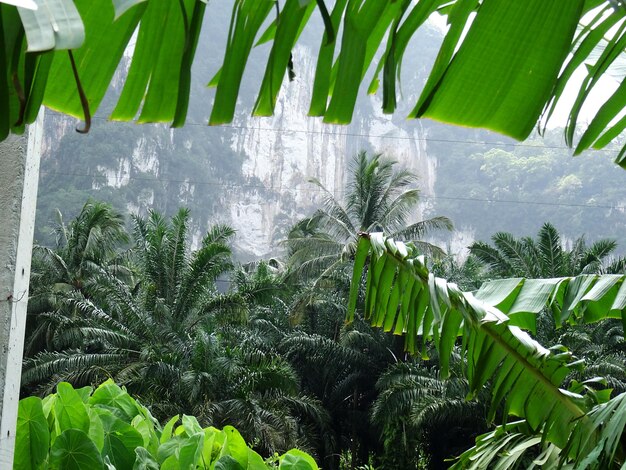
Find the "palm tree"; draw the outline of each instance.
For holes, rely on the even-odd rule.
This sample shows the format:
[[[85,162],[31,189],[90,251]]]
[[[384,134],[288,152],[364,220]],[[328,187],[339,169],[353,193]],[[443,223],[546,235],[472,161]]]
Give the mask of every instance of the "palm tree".
[[[431,270],[436,276],[444,278],[455,283],[465,291],[470,291],[478,289],[485,280],[485,275],[482,262],[476,256],[472,255],[468,256],[465,260],[460,260],[453,254],[447,253],[444,257],[436,260],[432,263]]]
[[[509,233],[499,232],[492,236],[493,246],[483,242],[475,242],[469,247],[470,253],[488,266],[490,276],[497,277],[553,278],[557,277],[600,272],[604,270],[604,264],[617,247],[617,243],[613,240],[605,239],[600,240],[588,246],[583,236],[574,240],[571,250],[565,249],[560,235],[555,227],[549,223],[545,223],[539,231],[536,240],[529,237],[517,239]],[[612,263],[619,268],[621,263]]]
[[[314,276],[319,279],[346,265],[354,256],[359,232],[382,231],[396,238],[413,241],[425,254],[438,255],[443,254],[442,249],[420,240],[432,230],[452,230],[452,222],[447,218],[442,216],[411,223],[410,219],[419,201],[419,190],[414,187],[419,177],[407,170],[395,170],[397,162],[377,154],[370,157],[363,151],[354,156],[349,169],[350,173],[343,204],[316,179],[309,180],[323,191],[323,207],[315,212],[312,216],[299,221],[290,232],[287,241],[290,265],[305,277]]]
[[[53,248],[35,245],[33,253],[30,296],[28,306],[28,331],[25,343],[25,355],[32,355],[42,349],[54,350],[56,339],[65,321],[78,313],[66,303],[69,294],[86,298],[91,296],[101,275],[111,275],[130,283],[133,276],[129,266],[127,248],[129,237],[126,231],[123,216],[106,203],[89,201],[83,207],[78,216],[67,225],[63,222],[62,215],[58,211],[57,246]]]
[[[319,402],[301,393],[297,374],[290,364],[269,347],[236,336],[229,330],[243,326],[238,313],[242,308],[247,314],[257,308],[273,306],[282,278],[265,263],[239,269],[234,276],[230,291],[221,294],[215,285],[219,277],[233,268],[228,242],[235,232],[228,226],[214,225],[202,240],[198,250],[190,252],[187,242],[188,211],[182,208],[170,221],[153,211],[147,219],[135,217],[133,254],[137,267],[137,283],[129,285],[110,273],[102,272],[90,288],[88,297],[75,289],[65,293],[64,304],[74,315],[61,315],[53,350],[43,351],[25,361],[23,382],[26,387],[46,393],[63,379],[77,386],[94,384],[110,377],[147,402],[158,417],[163,418],[179,413],[194,414],[210,425],[236,424],[254,446],[270,455],[294,447],[314,448],[321,437],[328,418]]]
[[[54,347],[25,362],[24,383],[54,381],[62,377],[76,384],[95,383],[104,376],[116,376],[124,384],[140,384],[153,373],[152,368],[163,366],[163,354],[177,357],[188,348],[187,342],[196,327],[209,324],[213,321],[204,308],[216,293],[215,279],[233,266],[230,260],[231,251],[226,242],[235,234],[230,227],[218,225],[211,228],[202,240],[201,247],[191,254],[187,247],[187,224],[189,212],[183,208],[168,222],[157,212],[152,212],[147,220],[135,216],[135,245],[134,252],[138,266],[138,282],[133,286],[105,271],[101,272],[90,287],[88,296],[77,289],[65,292],[63,304],[73,314],[65,315],[55,313],[60,326],[54,339]]]
[[[121,266],[119,262],[121,250],[128,244],[129,238],[123,216],[106,203],[89,201],[83,207],[78,215],[68,226],[63,221],[62,214],[58,212],[58,222],[56,230],[56,245],[53,249],[35,244],[34,264],[40,269],[33,275],[33,289],[36,291],[45,285],[62,284],[70,288],[82,291],[86,283],[104,271],[115,273]]]
[[[371,421],[381,429],[381,436],[384,441],[384,452],[379,456],[385,467],[411,469],[423,468],[423,460],[432,469],[449,468],[446,460],[454,457],[472,445],[476,436],[487,430],[485,396],[480,400],[466,400],[469,390],[468,383],[462,375],[462,361],[457,357],[452,377],[446,380],[439,379],[435,356],[434,360],[424,361],[416,360],[391,364],[380,377],[376,385],[379,394],[372,406]]]

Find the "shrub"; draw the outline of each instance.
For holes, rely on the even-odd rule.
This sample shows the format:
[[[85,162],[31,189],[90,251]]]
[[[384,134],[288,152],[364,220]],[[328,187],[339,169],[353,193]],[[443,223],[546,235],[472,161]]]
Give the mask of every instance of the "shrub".
[[[293,449],[278,457],[266,461],[248,446],[235,428],[227,426],[220,430],[213,427],[202,428],[194,416],[175,416],[162,427],[147,409],[112,381],[108,380],[96,389],[89,387],[75,389],[67,382],[58,383],[57,392],[44,398],[28,397],[19,402],[14,470],[159,470],[194,470],[199,469],[222,470],[264,470],[278,467],[282,470],[318,470],[315,460],[306,453]]]

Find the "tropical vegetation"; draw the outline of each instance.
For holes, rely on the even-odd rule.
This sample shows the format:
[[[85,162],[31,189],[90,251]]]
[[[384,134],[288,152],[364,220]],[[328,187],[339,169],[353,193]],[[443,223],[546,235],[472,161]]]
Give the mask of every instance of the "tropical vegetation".
[[[462,455],[454,468],[510,468],[523,464],[551,468],[570,464],[580,468],[618,468],[623,465],[621,440],[624,430],[623,393],[612,397],[612,391],[600,377],[579,381],[571,375],[585,366],[563,346],[555,345],[547,349],[532,338],[529,333],[536,333],[536,317],[544,308],[549,312],[555,325],[590,323],[624,317],[624,275],[585,275],[547,279],[511,278],[487,282],[475,293],[463,292],[455,285],[430,274],[422,255],[412,246],[386,238],[380,233],[362,235],[357,252],[348,315],[349,320],[353,318],[364,265],[368,263],[365,302],[365,316],[373,325],[404,336],[408,350],[424,352],[431,341],[438,351],[441,377],[449,377],[451,358],[455,357],[458,336],[462,337],[460,353],[465,360],[470,399],[487,388],[490,394],[488,419],[493,420],[498,416],[502,424],[493,431],[477,438],[476,446]]]
[[[477,242],[480,249],[463,262],[419,238],[428,224],[415,221],[415,176],[381,156],[361,153],[354,160],[354,172],[341,203],[327,192],[319,210],[295,225],[292,236],[307,226],[313,237],[297,246],[287,238],[285,258],[238,264],[232,254],[233,229],[223,225],[210,225],[202,235],[193,230],[185,208],[168,218],[154,211],[127,221],[107,204],[89,201],[69,224],[59,218],[57,246],[35,248],[26,356],[23,371],[23,396],[68,395],[75,389],[87,409],[100,388],[123,390],[146,405],[157,434],[166,430],[157,426],[184,414],[186,421],[171,435],[195,440],[185,429],[195,422],[209,440],[209,429],[235,427],[254,452],[271,458],[297,448],[309,453],[323,469],[341,470],[349,468],[406,469],[484,468],[488,461],[502,467],[582,464],[584,468],[609,468],[621,458],[615,439],[622,435],[620,400],[626,390],[626,356],[622,319],[624,309],[623,274],[604,274],[611,265],[619,273],[624,263],[607,261],[617,244],[609,239],[587,244],[581,236],[569,246],[554,226],[547,222],[536,238],[494,235],[495,246]],[[134,459],[149,457],[133,439],[125,448]],[[89,430],[83,432],[93,440],[102,461],[111,457]],[[181,459],[192,446],[180,440],[175,456]],[[333,242],[325,254],[315,245],[322,237]],[[162,464],[167,457],[147,447],[153,458]],[[598,457],[599,467],[583,458],[591,452]],[[377,229],[393,230],[397,238],[384,236]],[[305,262],[323,269],[302,269]],[[439,217],[442,228],[450,221]]]
[[[322,207],[311,216],[298,221],[288,235],[289,261],[291,267],[309,277],[316,276],[322,278],[336,272],[354,257],[359,233],[381,230],[396,238],[414,242],[424,252],[434,257],[443,255],[441,248],[425,241],[425,237],[437,230],[453,230],[452,222],[443,215],[414,222],[419,202],[419,190],[415,188],[419,176],[405,169],[395,170],[397,162],[380,154],[370,155],[362,151],[353,158],[348,168],[349,175],[342,203],[316,179],[310,181],[323,192]]]
[[[617,247],[616,241],[608,239],[598,240],[588,247],[584,235],[571,242],[571,249],[565,249],[563,240],[557,229],[550,223],[545,223],[538,232],[536,240],[530,237],[516,238],[510,233],[498,232],[492,236],[493,246],[479,241],[472,243],[469,247],[469,252],[488,267],[487,275],[494,278],[513,277],[540,278],[551,278],[603,272],[614,273],[624,269],[622,260],[609,260]]]
[[[59,382],[55,392],[43,398],[31,397],[22,399],[19,404],[17,435],[15,454],[15,469],[54,469],[83,470],[87,468],[100,469],[174,469],[191,468],[195,469],[232,468],[259,470],[276,468],[285,470],[290,469],[317,470],[318,466],[311,456],[294,448],[280,455],[271,455],[264,459],[249,447],[235,428],[227,426],[220,430],[214,427],[202,428],[195,417],[187,415],[173,417],[162,426],[154,417],[149,410],[109,379],[96,388],[88,387],[76,389],[66,382]]]
[[[340,0],[329,6],[322,0],[286,0],[282,6],[270,0],[235,0],[222,65],[210,83],[217,88],[209,123],[216,124],[232,122],[246,62],[255,44],[271,43],[253,113],[262,117],[273,114],[284,76],[294,77],[290,54],[316,6],[324,20],[309,115],[323,116],[326,123],[350,123],[360,86],[371,67],[375,73],[367,91],[373,94],[381,87],[384,112],[392,113],[396,107],[401,66],[412,36],[435,12],[446,16],[448,28],[434,65],[410,117],[425,117],[467,126],[489,128],[521,140],[528,136],[540,119],[542,127],[551,118],[576,70],[585,73],[573,104],[568,104],[567,143],[574,146],[582,108],[621,55],[626,11],[621,3],[609,0],[574,0],[563,6],[562,2],[535,0],[513,7],[500,0],[466,1],[431,0],[388,2],[373,0]],[[58,0],[53,8],[46,8],[44,0],[12,0],[1,4],[6,46],[1,61],[0,101],[8,112],[2,121],[0,135],[4,139],[11,130],[19,132],[36,118],[41,103],[85,120],[84,133],[102,100],[135,30],[140,31],[123,91],[110,117],[117,120],[133,120],[139,113],[138,122],[170,122],[176,127],[184,124],[189,102],[191,71],[207,4],[199,0],[188,0],[175,5],[141,1],[110,1]],[[595,113],[588,127],[576,143],[576,154],[591,147],[600,149],[616,139],[626,124],[619,116],[624,104],[622,76],[616,90]],[[616,159],[621,164],[625,150]]]

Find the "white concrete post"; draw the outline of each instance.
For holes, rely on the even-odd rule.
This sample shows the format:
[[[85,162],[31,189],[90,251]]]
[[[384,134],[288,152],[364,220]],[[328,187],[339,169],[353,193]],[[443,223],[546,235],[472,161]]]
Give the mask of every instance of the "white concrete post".
[[[12,135],[0,144],[0,470],[10,470],[13,466],[13,460],[23,352],[31,261],[38,184],[43,112],[43,108],[36,123],[29,127],[28,138]]]

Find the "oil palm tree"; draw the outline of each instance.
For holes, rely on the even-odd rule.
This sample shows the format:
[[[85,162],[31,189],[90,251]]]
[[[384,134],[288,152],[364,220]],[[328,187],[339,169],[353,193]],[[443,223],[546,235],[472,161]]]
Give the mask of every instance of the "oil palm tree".
[[[419,201],[419,191],[415,186],[419,177],[409,171],[396,169],[397,162],[377,154],[369,157],[366,152],[360,152],[353,159],[349,168],[350,173],[344,199],[340,201],[316,179],[309,180],[323,192],[322,207],[311,216],[300,221],[291,230],[287,240],[290,266],[305,277],[313,276],[319,279],[346,265],[354,256],[359,233],[377,230],[383,230],[391,236],[403,240],[412,241],[426,253],[438,255],[443,253],[441,249],[420,239],[433,230],[452,230],[452,223],[448,218],[440,216],[417,222],[411,221]]]
[[[194,414],[207,424],[236,424],[255,447],[269,454],[285,451],[295,446],[313,448],[323,432],[328,417],[317,401],[301,393],[298,376],[292,366],[269,348],[263,349],[249,341],[237,341],[228,330],[242,323],[226,318],[240,308],[251,311],[254,305],[272,304],[280,282],[265,263],[236,273],[229,292],[219,293],[215,281],[233,267],[229,242],[235,232],[229,226],[217,225],[208,230],[197,251],[189,250],[187,240],[189,211],[182,209],[170,220],[153,211],[147,219],[135,217],[133,254],[137,269],[137,282],[130,285],[110,273],[102,272],[86,297],[77,289],[65,293],[64,305],[76,315],[61,316],[53,350],[43,351],[25,361],[23,383],[31,389],[46,393],[63,379],[77,386],[93,384],[110,377],[149,404],[156,416],[162,419],[178,413]]]
[[[101,275],[111,275],[131,283],[132,273],[128,263],[128,245],[129,239],[123,216],[106,203],[89,201],[83,207],[79,215],[66,226],[61,215],[58,211],[57,239],[56,247],[52,248],[39,245],[34,246],[33,254],[30,295],[28,306],[28,331],[25,343],[25,355],[31,355],[42,349],[55,349],[56,330],[64,324],[65,320],[78,314],[66,302],[68,296],[81,296],[86,298],[91,296]]]
[[[36,291],[46,285],[63,284],[69,288],[81,291],[88,282],[103,271],[115,272],[123,267],[120,263],[120,254],[129,241],[123,216],[106,203],[90,201],[85,204],[76,218],[66,225],[63,220],[61,212],[57,212],[58,220],[56,231],[56,247],[52,248],[36,245],[33,262],[39,270],[33,274],[33,289]]]
[[[388,468],[424,468],[425,461],[431,469],[449,468],[446,460],[454,457],[472,445],[476,436],[487,430],[487,401],[484,396],[479,400],[466,400],[469,390],[467,381],[462,375],[462,361],[457,356],[452,376],[447,380],[442,380],[438,375],[438,368],[435,360],[424,361],[416,360],[391,364],[380,377],[376,385],[379,394],[372,406],[371,421],[381,429],[381,435],[384,441],[384,451],[380,456],[382,463]]]
[[[96,382],[104,377],[115,376],[121,383],[140,384],[145,379],[167,372],[170,362],[176,363],[189,347],[188,341],[195,328],[214,322],[204,308],[216,293],[215,279],[232,267],[230,248],[227,243],[234,233],[230,227],[219,225],[212,227],[204,237],[198,250],[190,252],[187,245],[187,225],[189,211],[182,209],[169,221],[154,211],[147,219],[135,217],[135,246],[133,250],[138,268],[138,283],[130,285],[111,273],[101,272],[90,286],[87,296],[79,288],[64,292],[61,308],[47,314],[56,324],[55,333],[47,350],[27,360],[24,369],[24,384],[48,384],[63,378],[77,385]]]
[[[571,250],[566,249],[558,231],[551,223],[545,223],[539,231],[536,240],[530,237],[516,238],[511,233],[499,232],[492,236],[493,246],[483,242],[475,242],[469,247],[470,253],[488,266],[489,274],[493,277],[511,277],[550,278],[582,274],[597,273],[603,271],[604,264],[617,247],[617,243],[613,240],[605,239],[599,240],[588,246],[583,235],[573,241]],[[612,263],[619,267],[621,263]]]

